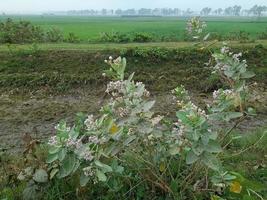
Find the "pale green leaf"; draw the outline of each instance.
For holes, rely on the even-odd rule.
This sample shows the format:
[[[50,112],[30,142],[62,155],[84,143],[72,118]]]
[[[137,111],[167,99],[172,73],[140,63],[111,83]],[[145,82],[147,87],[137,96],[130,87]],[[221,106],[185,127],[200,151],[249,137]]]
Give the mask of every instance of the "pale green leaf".
[[[46,171],[42,169],[38,169],[38,171],[37,169],[33,176],[33,180],[39,183],[44,183],[48,181],[48,175]]]
[[[107,177],[106,176],[102,171],[98,170],[96,172],[96,176],[97,176],[99,181],[104,182],[108,181],[107,180]]]
[[[196,161],[200,159],[199,158],[192,150],[188,152],[186,156],[186,163],[188,164],[192,164],[196,162]]]
[[[80,185],[83,187],[85,187],[89,181],[90,179],[90,177],[84,175],[86,174],[82,173],[81,172],[80,179]]]

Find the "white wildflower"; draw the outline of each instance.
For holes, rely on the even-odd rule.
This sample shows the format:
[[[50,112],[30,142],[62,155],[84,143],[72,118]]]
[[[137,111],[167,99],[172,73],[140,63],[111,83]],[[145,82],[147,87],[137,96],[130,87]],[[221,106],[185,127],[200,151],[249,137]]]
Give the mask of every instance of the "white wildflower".
[[[58,145],[57,144],[57,136],[53,136],[49,139],[48,144],[52,146]]]
[[[93,118],[95,117],[93,115],[89,115],[85,121],[84,123],[86,127],[87,130],[89,131],[94,129],[95,127],[95,123]]]
[[[159,116],[155,117],[152,119],[151,120],[153,126],[158,125],[160,121],[165,117],[158,115]]]
[[[88,177],[92,177],[94,174],[94,172],[91,166],[84,168],[83,169],[84,175]]]

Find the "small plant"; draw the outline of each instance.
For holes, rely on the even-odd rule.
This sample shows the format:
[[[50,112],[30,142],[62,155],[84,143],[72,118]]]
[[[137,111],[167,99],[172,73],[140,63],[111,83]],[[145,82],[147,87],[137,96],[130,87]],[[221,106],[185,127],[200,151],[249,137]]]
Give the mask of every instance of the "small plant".
[[[194,17],[190,19],[187,23],[187,32],[193,39],[198,40],[199,40],[201,36],[202,36],[204,31],[207,26],[205,22],[201,21],[200,17]]]
[[[153,41],[153,36],[151,34],[147,33],[135,33],[133,36],[133,41],[136,42],[149,42]]]
[[[235,41],[239,41],[241,43],[255,42],[253,40],[253,38],[252,40],[250,34],[244,31],[239,31],[237,32],[230,32],[225,38],[225,40]]]
[[[31,23],[27,21],[23,21],[15,22],[12,19],[8,18],[5,22],[1,22],[0,25],[0,43],[8,43],[12,44],[17,43],[23,43],[42,42],[44,39],[44,33],[42,29],[38,26],[36,26]]]
[[[109,42],[120,43],[131,42],[131,37],[128,35],[124,33],[114,32],[109,33],[105,32],[104,32],[100,34],[100,36],[99,40],[102,42]]]
[[[197,199],[200,190],[202,199],[222,199],[226,196],[222,193],[228,190],[239,198],[246,198],[260,195],[245,182],[245,178],[238,173],[226,170],[222,159],[226,148],[231,142],[224,143],[227,137],[245,117],[254,115],[254,110],[246,105],[251,95],[246,81],[255,75],[246,69],[248,68],[246,61],[241,59],[242,53],[233,54],[228,47],[223,47],[220,52],[212,54],[215,64],[214,71],[228,88],[214,91],[214,98],[210,106],[206,110],[195,104],[184,86],[176,87],[172,92],[177,108],[175,117],[156,115],[153,111],[155,102],[143,83],[134,81],[134,73],[127,77],[125,75],[127,60],[120,57],[116,59],[110,58],[104,62],[110,67],[102,75],[111,79],[106,88],[105,93],[109,97],[96,115],[88,115],[78,114],[74,123],[71,127],[64,119],[55,128],[56,134],[49,139],[48,145],[47,170],[36,168],[32,173],[28,173],[29,169],[23,171],[20,177],[27,178],[38,186],[48,180],[62,179],[66,180],[70,178],[78,180],[77,191],[82,188],[92,188],[92,196],[102,192],[99,188],[114,194],[113,199],[129,198],[142,199],[148,194],[159,195],[164,199]],[[199,19],[193,19],[191,33],[202,33],[202,31],[193,31],[204,26]],[[236,122],[229,130],[222,129],[217,125],[226,123],[231,121]],[[146,52],[139,52],[140,56],[147,57],[151,56]],[[194,34],[195,39],[206,40],[201,37],[196,38]],[[242,193],[242,188],[246,188],[246,192]],[[219,196],[218,191],[223,191]],[[159,55],[163,54],[159,50]],[[123,195],[121,191],[126,191]]]
[[[56,42],[62,42],[64,38],[63,35],[62,31],[59,29],[55,27],[54,27],[50,29],[46,32],[46,41],[49,42],[55,43]]]
[[[66,42],[72,43],[76,43],[80,42],[80,40],[78,36],[77,36],[73,33],[69,33],[66,39]]]

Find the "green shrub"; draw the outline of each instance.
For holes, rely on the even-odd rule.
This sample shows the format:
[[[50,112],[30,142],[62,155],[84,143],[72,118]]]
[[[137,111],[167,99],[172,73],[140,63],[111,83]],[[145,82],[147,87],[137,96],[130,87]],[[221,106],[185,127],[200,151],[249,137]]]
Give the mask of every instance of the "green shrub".
[[[62,31],[59,29],[55,27],[53,27],[49,29],[46,33],[46,41],[49,42],[55,43],[56,42],[62,42],[64,38],[63,35]]]
[[[106,33],[108,32],[104,32],[100,34],[100,36],[99,41],[104,42],[122,43],[132,42],[131,41],[131,37],[127,34],[118,32],[114,32]]]
[[[33,25],[29,22],[28,21],[24,21],[14,22],[12,19],[8,18],[5,22],[1,22],[0,25],[0,42],[3,43],[23,43],[42,42],[44,39],[44,33],[42,29],[38,26]]]
[[[67,42],[72,43],[76,43],[80,42],[80,40],[78,36],[77,36],[73,33],[69,33],[66,39],[64,40]]]
[[[267,30],[263,32],[258,35],[258,39],[265,40],[267,39]]]
[[[153,36],[151,34],[147,33],[143,33],[139,32],[141,33],[134,33],[133,37],[133,41],[136,42],[149,42],[153,41]]]
[[[236,32],[230,32],[227,36],[226,35],[224,39],[226,40],[235,41],[240,41],[238,42],[243,43],[252,42],[252,40],[249,33],[244,31],[240,31]]]

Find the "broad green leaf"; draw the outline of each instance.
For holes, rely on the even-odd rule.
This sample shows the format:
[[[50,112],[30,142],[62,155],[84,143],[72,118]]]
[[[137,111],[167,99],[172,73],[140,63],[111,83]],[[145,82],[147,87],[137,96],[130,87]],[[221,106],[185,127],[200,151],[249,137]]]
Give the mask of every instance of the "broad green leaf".
[[[196,144],[198,145],[194,145],[192,148],[192,152],[193,151],[195,155],[200,156],[203,152],[205,148],[204,149],[204,145],[200,144]]]
[[[239,112],[229,112],[225,113],[225,120],[228,121],[232,120],[233,119],[239,118],[243,116],[243,113]]]
[[[96,172],[96,176],[97,176],[99,181],[104,182],[108,181],[107,180],[107,177],[106,176],[102,171],[98,170]]]
[[[62,148],[58,153],[58,158],[60,162],[63,161],[67,153],[67,149],[66,148]]]
[[[77,139],[79,135],[79,133],[80,132],[76,131],[76,127],[74,127],[70,130],[69,134],[69,138],[70,137],[74,139]]]
[[[52,169],[52,171],[50,173],[50,179],[51,181],[58,172],[60,170],[57,168],[56,168]]]
[[[200,159],[199,158],[192,150],[188,152],[186,156],[186,163],[188,164],[192,164],[196,162],[196,161]]]
[[[34,184],[33,185],[27,186],[24,190],[22,196],[23,196],[23,200],[34,200],[38,199],[37,194],[38,186]]]
[[[58,153],[54,153],[56,154],[48,154],[48,156],[46,161],[49,165],[50,164],[57,160],[58,158]]]
[[[178,118],[179,119],[185,124],[191,125],[191,122],[186,115],[187,115],[187,113],[182,111],[178,111],[176,114],[176,115]]]
[[[63,161],[58,174],[59,178],[63,178],[66,177],[72,173],[74,168],[76,165],[77,160],[74,154],[71,154],[67,155]]]
[[[251,78],[255,76],[255,73],[250,71],[246,71],[246,72],[241,74],[241,78],[247,79]]]
[[[115,171],[117,173],[122,174],[124,170],[124,167],[120,166],[118,166]]]
[[[96,166],[98,166],[104,173],[111,172],[113,171],[111,167],[110,166],[103,163],[98,160],[95,161]]]
[[[206,152],[202,155],[201,159],[203,163],[204,164],[215,171],[219,171],[219,170],[221,166],[221,164],[219,160],[212,154],[208,152]]]
[[[212,140],[216,140],[218,136],[218,133],[213,131],[208,133],[209,134],[209,138]]]
[[[171,147],[170,145],[169,151],[170,155],[174,156],[175,155],[180,154],[181,150],[178,146],[174,145],[172,145]]]
[[[61,148],[62,147],[55,147],[53,146],[49,148],[49,154],[54,154],[59,152]]]
[[[44,183],[48,181],[48,175],[46,171],[42,169],[38,169],[38,171],[37,169],[33,176],[33,180],[39,183]]]
[[[90,179],[90,177],[84,175],[86,174],[82,173],[81,172],[80,179],[80,185],[83,187],[85,187],[89,181]]]
[[[78,169],[80,165],[80,162],[77,158],[76,161],[75,165],[73,169],[73,172],[71,173],[75,173]]]
[[[208,152],[213,153],[217,153],[222,152],[222,149],[220,145],[217,141],[211,140],[210,140],[208,144],[205,146],[205,150]]]
[[[224,73],[227,77],[232,78],[235,72],[235,71],[230,70],[226,70],[225,72],[224,70]]]
[[[155,102],[156,101],[149,101],[143,104],[143,112],[147,112],[154,106]]]

